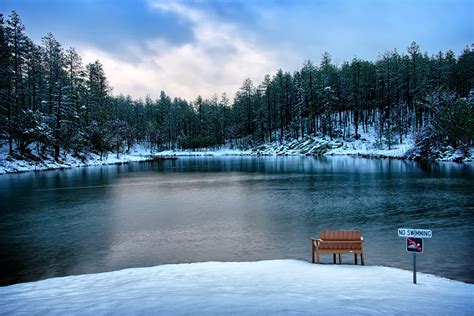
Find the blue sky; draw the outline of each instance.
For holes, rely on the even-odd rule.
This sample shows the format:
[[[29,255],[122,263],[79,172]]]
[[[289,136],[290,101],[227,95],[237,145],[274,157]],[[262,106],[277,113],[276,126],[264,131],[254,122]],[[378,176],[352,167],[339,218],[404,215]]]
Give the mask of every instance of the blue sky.
[[[162,89],[172,96],[181,96],[191,100],[199,94],[205,97],[225,92],[231,97],[245,78],[250,77],[257,85],[267,73],[273,74],[278,69],[293,71],[300,67],[305,60],[310,59],[318,63],[323,52],[328,51],[339,64],[354,57],[375,60],[379,54],[395,48],[402,53],[413,40],[430,54],[451,49],[457,54],[474,40],[474,1],[452,0],[393,0],[271,1],[223,1],[104,0],[1,0],[0,11],[7,15],[15,9],[23,19],[28,34],[38,43],[47,32],[52,32],[65,47],[75,46],[87,63],[98,58],[103,64],[115,94],[122,93],[136,97],[157,96]]]

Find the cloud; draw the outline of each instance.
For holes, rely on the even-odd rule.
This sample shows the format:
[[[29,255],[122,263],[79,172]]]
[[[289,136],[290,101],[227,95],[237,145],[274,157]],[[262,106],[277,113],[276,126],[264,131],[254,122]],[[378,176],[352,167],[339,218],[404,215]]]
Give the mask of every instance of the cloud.
[[[225,92],[231,97],[238,90],[244,79],[248,77],[252,79],[256,85],[262,80],[265,74],[272,73],[278,68],[279,58],[274,51],[261,45],[247,33],[243,33],[237,26],[229,22],[220,21],[217,17],[206,11],[180,2],[150,1],[150,5],[153,9],[174,14],[180,19],[184,19],[191,24],[193,39],[184,43],[173,43],[163,38],[157,38],[146,41],[144,49],[132,44],[124,46],[122,54],[126,56],[134,55],[131,62],[116,54],[92,46],[82,45],[77,48],[86,63],[99,59],[103,65],[115,94],[128,94],[135,98],[144,97],[149,94],[153,97],[158,97],[162,89],[169,95],[193,100],[199,95],[206,97]]]
[[[334,63],[340,64],[355,57],[372,60],[385,51],[396,48],[402,53],[412,41],[416,41],[430,54],[449,49],[459,52],[470,42],[472,31],[468,7],[469,1],[458,1],[451,3],[448,12],[443,1],[384,1],[375,5],[373,1],[286,1],[208,1],[204,0],[186,1],[146,0],[149,24],[142,25],[141,15],[136,17],[137,30],[146,29],[146,36],[138,31],[131,36],[120,38],[119,48],[95,44],[89,41],[87,45],[75,45],[86,61],[101,60],[115,93],[129,94],[136,98],[147,96],[158,97],[162,89],[169,95],[193,100],[199,95],[206,97],[225,92],[231,97],[239,88],[245,78],[251,78],[256,86],[262,81],[265,74],[273,74],[280,68],[291,71],[301,67],[305,59],[312,59],[317,65],[324,50],[332,54]],[[122,35],[121,29],[116,29],[113,36]],[[107,37],[109,33],[99,33],[99,38]]]

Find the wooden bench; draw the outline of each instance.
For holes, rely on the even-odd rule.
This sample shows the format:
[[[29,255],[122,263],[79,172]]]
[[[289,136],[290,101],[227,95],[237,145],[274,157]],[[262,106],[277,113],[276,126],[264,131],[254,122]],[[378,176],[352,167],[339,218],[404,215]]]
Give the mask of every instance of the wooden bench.
[[[320,254],[325,253],[333,253],[333,262],[336,263],[336,253],[339,257],[339,263],[342,263],[341,255],[347,253],[354,253],[355,264],[357,265],[357,254],[360,254],[361,260],[361,264],[364,265],[363,248],[363,244],[364,240],[359,231],[341,230],[337,231],[321,231],[319,239],[312,237],[310,238],[312,245],[312,263],[315,263],[315,253],[317,262],[320,263]]]

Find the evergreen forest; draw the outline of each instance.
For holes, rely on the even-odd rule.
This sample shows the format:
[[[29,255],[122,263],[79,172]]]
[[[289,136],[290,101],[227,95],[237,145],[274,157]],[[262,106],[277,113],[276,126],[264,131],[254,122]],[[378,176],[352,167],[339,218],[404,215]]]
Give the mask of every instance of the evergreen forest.
[[[338,65],[334,64],[329,53],[324,53],[319,63],[309,60],[303,63],[300,69],[290,72],[279,69],[273,74],[262,75],[263,81],[258,83],[246,78],[233,99],[225,94],[206,99],[198,96],[193,100],[171,97],[162,90],[158,100],[147,96],[138,100],[128,96],[113,94],[100,60],[85,65],[74,48],[64,48],[51,33],[46,34],[39,43],[34,43],[26,34],[25,27],[17,13],[13,12],[6,17],[0,14],[0,141],[12,157],[52,155],[57,161],[65,151],[78,156],[85,152],[94,152],[102,154],[124,152],[135,144],[146,144],[151,150],[208,148],[223,146],[253,147],[264,143],[279,142],[311,136],[348,140],[359,139],[361,131],[376,130],[379,145],[390,147],[403,142],[409,136],[414,138],[418,147],[427,155],[438,145],[464,149],[472,147],[474,136],[474,50],[467,48],[458,55],[450,50],[429,56],[413,41],[405,52],[385,51],[374,62],[356,58]]]

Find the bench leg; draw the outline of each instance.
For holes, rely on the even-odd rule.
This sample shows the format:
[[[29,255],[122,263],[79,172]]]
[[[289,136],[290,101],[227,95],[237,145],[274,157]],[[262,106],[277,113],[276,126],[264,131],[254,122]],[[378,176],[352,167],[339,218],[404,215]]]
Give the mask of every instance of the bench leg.
[[[342,264],[342,258],[341,254],[338,254],[339,260],[339,264]]]
[[[315,255],[314,257],[315,253],[314,244],[312,241],[312,263],[315,263]]]
[[[319,264],[320,263],[320,259],[319,252],[317,249],[316,251],[317,263]]]
[[[364,260],[363,253],[360,254],[361,258],[361,265],[365,265]]]
[[[358,262],[357,253],[354,253],[355,266],[356,264],[357,266]]]
[[[333,263],[336,264],[336,255],[337,254],[333,253]]]

